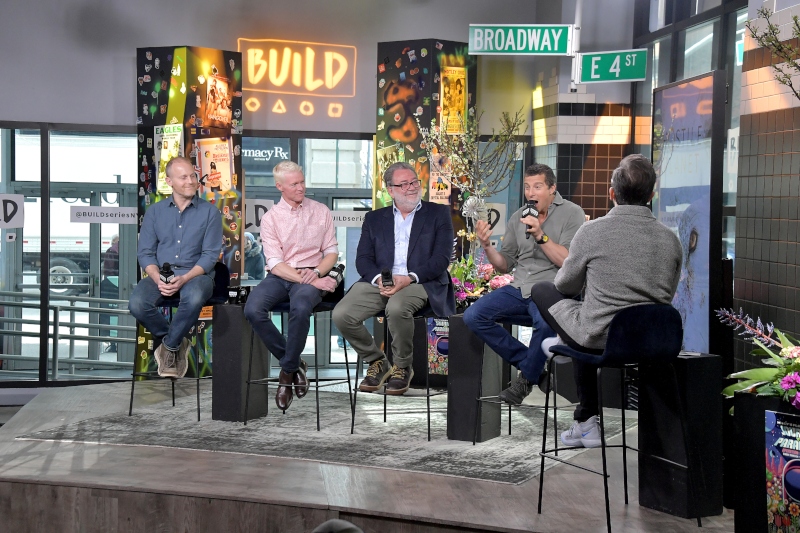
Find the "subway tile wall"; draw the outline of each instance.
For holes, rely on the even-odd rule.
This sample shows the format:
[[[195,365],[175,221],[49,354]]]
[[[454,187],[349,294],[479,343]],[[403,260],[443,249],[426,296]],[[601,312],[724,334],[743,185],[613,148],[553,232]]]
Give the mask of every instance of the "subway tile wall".
[[[741,116],[739,167],[737,197],[736,258],[734,270],[734,305],[737,310],[741,308],[753,318],[757,317],[796,337],[800,337],[800,248],[797,241],[800,234],[800,108],[788,108]],[[734,351],[735,369],[740,370],[761,364],[759,360],[749,355],[754,345],[736,338]]]

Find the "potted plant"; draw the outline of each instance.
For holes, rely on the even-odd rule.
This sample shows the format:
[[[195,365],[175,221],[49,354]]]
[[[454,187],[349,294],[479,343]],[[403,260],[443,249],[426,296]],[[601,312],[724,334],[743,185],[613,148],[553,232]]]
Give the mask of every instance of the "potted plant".
[[[735,530],[744,532],[769,531],[791,531],[790,525],[800,532],[800,502],[789,502],[784,496],[776,466],[783,458],[777,457],[775,448],[770,446],[775,425],[766,422],[774,417],[767,412],[774,412],[789,415],[800,415],[800,343],[792,337],[774,328],[773,324],[752,318],[741,310],[721,309],[716,312],[722,322],[733,327],[742,337],[758,346],[750,354],[762,358],[764,366],[733,373],[728,377],[737,380],[722,391],[725,396],[733,399],[733,440],[735,444]]]

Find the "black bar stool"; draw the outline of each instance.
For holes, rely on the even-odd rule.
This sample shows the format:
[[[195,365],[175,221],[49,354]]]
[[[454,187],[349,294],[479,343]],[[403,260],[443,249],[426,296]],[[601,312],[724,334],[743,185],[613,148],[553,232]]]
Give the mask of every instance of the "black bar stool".
[[[608,477],[606,450],[610,448],[622,448],[625,504],[628,505],[627,468],[627,449],[642,453],[637,449],[627,445],[625,429],[625,407],[628,385],[631,381],[627,376],[627,370],[642,364],[663,365],[670,368],[680,411],[683,442],[687,465],[679,464],[662,457],[652,455],[648,456],[688,471],[690,502],[698,494],[690,463],[692,459],[686,422],[685,409],[682,401],[673,363],[680,353],[683,337],[682,319],[678,311],[668,304],[648,304],[631,307],[618,312],[610,323],[607,344],[601,356],[580,351],[566,345],[551,346],[551,351],[555,354],[598,366],[597,377],[599,414],[601,437],[602,471],[593,470],[549,454],[555,450],[547,450],[545,438],[548,420],[548,401],[546,400],[540,465],[538,513],[541,514],[545,457],[603,476],[607,530],[611,533],[611,524],[608,485]],[[602,397],[602,372],[604,368],[623,369],[622,392],[622,445],[606,445]],[[698,528],[702,525],[701,518],[696,516]]]
[[[316,416],[317,430],[320,431],[319,405],[319,389],[345,383],[348,385],[351,414],[351,434],[353,433],[355,412],[355,395],[350,377],[350,370],[346,342],[344,347],[345,365],[347,376],[346,380],[338,378],[319,378],[318,353],[315,340],[314,361],[314,382],[307,376],[309,387],[315,389],[316,405]],[[246,393],[244,419],[244,425],[247,425],[250,390],[251,384],[278,387],[278,377],[269,377],[269,371],[266,378],[252,379],[252,365],[254,349],[254,344],[256,337],[255,332],[251,331],[250,344],[251,342]],[[312,311],[315,335],[317,331],[318,313],[331,312],[335,306],[344,297],[344,283],[341,281],[333,293],[326,294],[323,299]],[[271,311],[278,313],[288,313],[290,309],[288,300],[274,306]],[[267,403],[267,416],[269,411],[269,397]],[[285,386],[296,388],[294,384]],[[272,365],[268,365],[268,370]]]
[[[205,306],[226,303],[228,294],[228,286],[230,279],[230,275],[227,266],[223,263],[217,262],[214,267],[214,289],[211,297],[206,301]],[[197,412],[197,420],[200,421],[200,380],[212,376],[201,377],[198,367],[195,371],[196,376],[180,378],[170,377],[171,382],[172,402],[173,408],[175,405],[175,384],[178,379],[196,379]],[[132,373],[131,388],[131,393],[129,409],[129,417],[132,413],[135,385],[137,378],[144,378],[159,377],[157,371],[134,372]],[[178,306],[180,299],[179,293],[169,298],[165,298],[162,306],[169,308],[170,320],[172,319],[172,309]],[[193,345],[197,345],[197,331],[195,326],[192,330]]]

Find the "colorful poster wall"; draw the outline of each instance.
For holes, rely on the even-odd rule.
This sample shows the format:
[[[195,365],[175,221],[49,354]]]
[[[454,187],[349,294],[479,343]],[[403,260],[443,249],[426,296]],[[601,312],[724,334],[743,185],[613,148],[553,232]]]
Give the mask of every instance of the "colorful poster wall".
[[[244,183],[242,179],[241,148],[242,119],[241,76],[242,62],[241,53],[194,47],[150,47],[137,49],[137,111],[139,183],[139,228],[148,207],[169,197],[173,192],[166,182],[166,164],[177,155],[191,159],[200,184],[199,196],[219,208],[223,215],[223,239],[220,260],[225,263],[231,274],[230,285],[239,285],[243,269]],[[211,309],[206,307],[189,335],[195,339],[189,359],[189,376],[211,374]],[[140,324],[137,339],[137,355],[134,368],[137,372],[155,370],[156,366],[152,356],[153,346],[151,335]]]
[[[800,417],[790,414],[765,410],[765,429],[766,433],[765,446],[766,480],[765,486],[767,509],[766,517],[767,523],[766,530],[770,533],[788,532],[800,530]]]
[[[427,154],[420,126],[429,127],[434,118],[438,124],[446,124],[448,131],[457,134],[463,132],[463,120],[477,100],[474,89],[477,85],[477,57],[468,55],[466,43],[426,39],[378,43],[377,88],[375,159],[373,182],[373,209],[378,209],[391,204],[391,199],[385,189],[382,179],[384,170],[395,161],[404,161],[413,166],[422,182],[423,199],[449,205],[453,196],[450,186],[438,176],[431,176]],[[453,218],[461,218],[460,210],[453,209]],[[463,220],[458,223],[454,220],[454,226],[464,227]]]

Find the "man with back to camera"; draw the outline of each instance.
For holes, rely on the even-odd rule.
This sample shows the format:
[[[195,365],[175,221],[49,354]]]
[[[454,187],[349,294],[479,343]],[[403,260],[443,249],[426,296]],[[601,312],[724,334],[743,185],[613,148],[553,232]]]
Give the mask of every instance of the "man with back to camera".
[[[569,255],[553,282],[538,283],[532,288],[531,298],[540,310],[543,318],[559,335],[562,341],[577,350],[601,354],[605,346],[609,324],[616,313],[625,308],[646,304],[670,304],[676,292],[681,272],[682,248],[676,235],[654,217],[648,205],[654,194],[656,175],[650,160],[635,153],[623,159],[612,175],[609,197],[614,206],[607,215],[584,224],[573,239]],[[601,443],[598,421],[597,366],[573,360],[579,403],[575,410],[573,426],[560,436],[566,446],[599,447]],[[583,301],[571,299],[585,288]]]
[[[336,290],[337,280],[328,275],[338,259],[338,247],[331,213],[327,206],[305,197],[305,178],[301,167],[292,161],[283,161],[274,167],[275,186],[282,193],[279,202],[263,216],[260,223],[261,239],[269,274],[250,293],[244,311],[245,316],[269,350],[279,361],[281,369],[275,400],[278,408],[284,411],[289,407],[295,394],[300,399],[308,392],[307,363],[300,358],[308,336],[312,311],[326,293]],[[287,338],[273,325],[269,311],[277,304],[286,301],[290,304]]]
[[[486,221],[481,220],[476,223],[476,233],[487,258],[498,272],[505,273],[514,269],[514,282],[481,297],[464,312],[464,323],[480,338],[504,359],[519,369],[519,376],[508,388],[500,392],[499,399],[517,406],[531,393],[534,384],[538,382],[548,356],[541,349],[542,340],[555,336],[555,332],[543,319],[539,311],[528,296],[534,283],[541,281],[552,281],[568,254],[573,237],[585,220],[584,212],[579,206],[562,198],[556,189],[556,178],[550,166],[535,163],[526,169],[524,179],[524,194],[528,203],[535,202],[538,216],[528,212],[528,207],[524,206],[510,216],[501,251],[490,244],[491,229]],[[496,322],[507,320],[517,323],[522,323],[532,318],[534,328],[527,347]]]
[[[413,314],[429,303],[436,316],[447,317],[455,312],[455,298],[448,270],[453,248],[453,227],[448,206],[422,201],[421,182],[412,166],[404,162],[397,162],[388,167],[384,174],[385,185],[394,205],[366,213],[357,252],[356,269],[361,276],[333,311],[333,320],[343,336],[370,367],[359,386],[359,391],[376,392],[386,381],[386,394],[401,395],[408,390],[413,374],[412,366],[414,325]],[[389,367],[387,359],[363,324],[364,320],[384,310],[392,338],[393,367]]]
[[[191,159],[176,156],[166,164],[166,182],[172,189],[172,195],[150,206],[146,211],[139,234],[137,261],[147,274],[135,287],[129,301],[129,311],[153,336],[156,360],[160,377],[183,377],[188,369],[187,354],[190,342],[185,337],[197,320],[203,306],[213,293],[214,283],[214,266],[220,255],[223,237],[221,213],[216,207],[197,196],[199,184]],[[178,309],[171,322],[160,312],[164,299],[180,294]],[[159,267],[168,263],[174,275],[171,279],[161,280]]]

